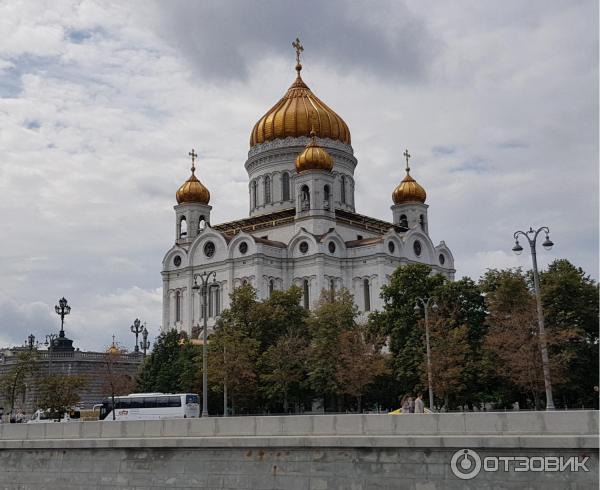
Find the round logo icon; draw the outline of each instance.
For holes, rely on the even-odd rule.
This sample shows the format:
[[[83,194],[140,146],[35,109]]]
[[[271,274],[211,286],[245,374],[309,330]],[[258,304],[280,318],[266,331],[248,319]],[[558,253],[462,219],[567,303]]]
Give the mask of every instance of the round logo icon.
[[[454,475],[460,479],[464,480],[468,480],[472,479],[480,473],[482,464],[480,456],[475,451],[468,449],[461,449],[453,454],[451,461],[451,469]]]

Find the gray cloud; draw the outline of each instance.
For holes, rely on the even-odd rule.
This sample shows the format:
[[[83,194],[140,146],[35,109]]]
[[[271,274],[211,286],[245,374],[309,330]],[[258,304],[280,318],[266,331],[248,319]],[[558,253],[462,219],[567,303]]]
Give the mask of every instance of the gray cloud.
[[[156,2],[157,24],[164,37],[176,47],[203,78],[217,80],[247,79],[253,66],[270,56],[282,56],[294,63],[294,52],[290,42],[298,35],[303,42],[306,50],[303,55],[307,63],[320,63],[339,71],[360,70],[396,79],[415,80],[424,77],[440,45],[429,30],[422,15],[418,15],[409,9],[404,1],[373,1],[364,3],[339,0],[308,0],[300,2],[292,0],[264,0],[253,2],[242,0],[227,1],[211,0],[196,2],[188,0],[178,0],[170,2]]]
[[[174,191],[190,175],[187,153],[192,146],[201,154],[197,174],[210,190],[213,224],[247,216],[247,176],[243,167],[252,125],[286,89],[294,75],[291,39],[299,35],[305,43],[306,82],[349,124],[359,164],[356,171],[357,212],[390,220],[391,191],[404,175],[404,147],[412,153],[411,173],[428,191],[430,232],[434,241],[445,240],[455,255],[458,274],[477,278],[487,267],[530,266],[530,256],[512,256],[512,232],[530,225],[549,225],[556,245],[552,252],[540,251],[540,263],[564,256],[598,277],[598,2],[424,2],[412,3],[329,2],[293,4],[274,2],[171,3],[104,3],[54,0],[51,18],[34,4],[9,2],[0,5],[0,16],[9,20],[0,49],[0,85],[0,221],[3,225],[0,252],[0,344],[21,343],[30,332],[41,335],[59,328],[52,306],[64,294],[74,307],[66,331],[81,348],[104,348],[114,332],[118,341],[131,345],[129,326],[136,316],[145,320],[154,334],[160,325],[161,259],[173,242]]]

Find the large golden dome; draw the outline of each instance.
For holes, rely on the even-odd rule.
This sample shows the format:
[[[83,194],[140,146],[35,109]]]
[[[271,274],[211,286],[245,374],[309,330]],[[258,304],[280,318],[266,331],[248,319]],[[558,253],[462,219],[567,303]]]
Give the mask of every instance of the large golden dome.
[[[176,192],[176,197],[178,204],[185,203],[200,203],[208,206],[210,199],[210,193],[206,187],[199,181],[195,175],[195,167],[194,163],[196,155],[193,149],[190,154],[192,158],[191,176],[182,184]]]
[[[302,152],[296,157],[295,166],[298,173],[308,170],[320,170],[331,171],[333,167],[333,159],[323,148],[319,146],[316,140],[316,133],[313,129],[311,132],[311,141]]]
[[[350,144],[351,138],[348,127],[341,117],[332,110],[311,91],[301,78],[300,73],[302,67],[299,62],[296,67],[297,77],[286,93],[254,126],[250,140],[250,147],[275,139],[282,139],[288,137],[296,137],[307,136],[312,127],[319,138],[328,138]]]
[[[426,199],[426,192],[422,186],[418,184],[410,174],[410,168],[408,165],[408,160],[410,156],[407,149],[404,154],[406,158],[406,175],[399,185],[395,189],[392,194],[392,198],[395,205],[411,202],[419,202],[424,203]]]

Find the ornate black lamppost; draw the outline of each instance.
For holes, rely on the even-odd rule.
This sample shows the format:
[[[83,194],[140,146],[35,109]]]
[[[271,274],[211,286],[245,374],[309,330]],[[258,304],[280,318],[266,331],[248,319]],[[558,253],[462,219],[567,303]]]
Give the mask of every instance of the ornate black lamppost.
[[[143,332],[143,327],[140,320],[136,318],[133,324],[130,328],[131,328],[131,332],[135,334],[136,341],[135,344],[134,352],[138,353],[139,351],[138,338],[139,334]]]
[[[423,298],[417,297],[414,309],[415,314],[419,314],[421,310],[421,304],[424,311],[424,315],[426,338],[427,371],[428,381],[429,400],[430,410],[434,411],[434,403],[432,383],[431,353],[430,350],[429,323],[429,311],[430,305],[433,312],[437,311],[438,307],[433,297]]]
[[[546,395],[546,410],[555,410],[552,390],[549,364],[549,360],[541,299],[538,268],[537,264],[536,249],[536,241],[539,233],[543,231],[545,234],[545,239],[542,245],[546,250],[550,250],[554,245],[549,236],[549,228],[544,226],[536,230],[530,227],[529,231],[516,231],[514,234],[515,244],[512,250],[518,255],[523,252],[523,247],[519,243],[518,239],[520,235],[527,240],[530,246],[533,267],[534,285],[536,300],[538,320],[540,348],[542,359],[542,364]]]
[[[35,345],[35,336],[31,333],[28,337],[28,347],[30,351],[32,351]]]
[[[55,306],[56,313],[60,316],[61,320],[61,329],[59,333],[59,337],[65,337],[64,330],[64,317],[70,314],[71,308],[68,304],[67,300],[64,297],[59,300],[59,304]]]
[[[208,382],[207,373],[208,368],[207,361],[208,352],[207,349],[207,299],[209,286],[208,281],[212,276],[212,283],[210,287],[217,287],[216,280],[216,274],[215,270],[210,272],[204,272],[201,274],[195,274],[192,289],[197,291],[201,289],[203,311],[202,309],[203,319],[203,384],[202,417],[208,417],[207,399],[208,391],[207,386]],[[201,287],[197,282],[197,278],[200,278],[201,282]]]
[[[148,336],[148,332],[146,328],[146,325],[144,323],[144,327],[142,331],[142,343],[141,345],[144,357],[146,356],[147,351],[150,347],[150,342],[147,340]]]

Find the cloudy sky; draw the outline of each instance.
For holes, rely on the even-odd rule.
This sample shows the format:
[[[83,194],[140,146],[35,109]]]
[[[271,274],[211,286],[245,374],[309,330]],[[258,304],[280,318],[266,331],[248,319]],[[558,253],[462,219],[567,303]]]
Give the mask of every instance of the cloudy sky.
[[[189,176],[188,152],[193,146],[200,155],[199,176],[212,192],[213,224],[247,216],[247,177],[244,168],[251,126],[282,95],[293,80],[295,59],[291,41],[299,35],[305,47],[303,76],[310,88],[348,122],[358,163],[356,211],[390,221],[391,192],[403,175],[402,151],[408,147],[414,176],[428,191],[430,230],[434,243],[444,239],[454,252],[458,274],[478,278],[487,267],[530,266],[529,253],[516,258],[511,252],[513,231],[531,226],[549,225],[556,247],[540,254],[542,264],[564,256],[598,278],[598,1],[351,1],[220,1],[118,2],[53,0],[46,2],[0,1],[0,345],[20,344],[31,331],[39,338],[58,328],[53,306],[63,294],[74,307],[65,327],[80,349],[104,348],[113,333],[124,347],[134,344],[128,327],[137,316],[146,321],[152,336],[158,332],[161,315],[161,259],[174,240],[174,191]]]

